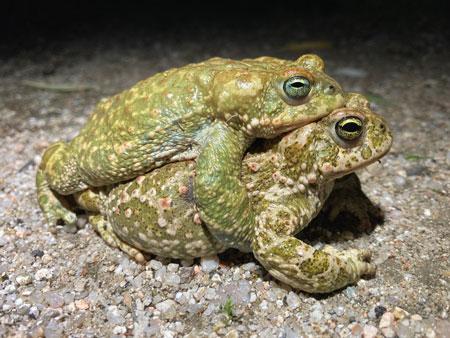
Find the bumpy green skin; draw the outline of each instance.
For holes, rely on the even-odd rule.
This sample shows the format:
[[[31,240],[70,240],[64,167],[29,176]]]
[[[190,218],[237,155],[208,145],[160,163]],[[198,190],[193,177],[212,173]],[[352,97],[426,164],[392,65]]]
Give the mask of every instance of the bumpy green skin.
[[[257,221],[249,235],[238,245],[252,250],[259,261],[272,275],[294,287],[309,292],[329,292],[354,282],[362,276],[374,273],[376,267],[367,262],[369,255],[367,251],[353,250],[337,252],[332,247],[316,250],[293,236],[303,229],[317,215],[332,190],[336,179],[371,163],[386,154],[392,144],[392,137],[383,119],[369,110],[367,101],[360,95],[352,94],[345,108],[339,109],[317,122],[291,132],[280,140],[267,141],[260,149],[253,148],[244,156],[241,177]],[[200,208],[193,197],[195,190],[196,165],[192,160],[170,164],[99,194],[87,191],[75,196],[79,206],[92,211],[97,208],[104,217],[95,216],[94,224],[107,242],[122,249],[141,262],[144,258],[140,251],[175,258],[197,257],[220,252],[231,246],[221,237],[216,237],[202,220]],[[334,130],[335,124],[344,116],[357,116],[363,121],[364,131],[360,139],[350,142],[339,139]],[[342,188],[347,180],[339,181],[340,190],[347,190]],[[353,182],[350,187],[361,188]],[[368,148],[372,156],[366,157]],[[338,209],[346,209],[340,203]],[[240,236],[230,235],[233,239]],[[242,216],[248,211],[242,210]]]
[[[244,189],[237,178],[243,153],[255,137],[271,138],[325,116],[333,110],[344,105],[343,92],[337,83],[323,72],[324,62],[316,55],[305,55],[294,61],[290,61],[267,57],[239,61],[215,58],[203,62],[165,71],[140,82],[131,88],[115,96],[101,101],[78,136],[68,143],[59,142],[50,146],[44,155],[37,174],[38,201],[50,224],[62,219],[66,223],[74,222],[77,217],[64,206],[63,197],[89,188],[103,186],[132,179],[170,162],[196,158],[200,153],[199,166],[203,167],[210,162],[218,147],[223,147],[221,177],[220,183],[240,190],[239,194],[244,194]],[[281,88],[285,80],[298,74],[310,79],[313,88],[306,98],[295,101],[288,98]],[[197,198],[204,209],[204,217],[215,225],[223,216],[207,210],[208,191],[199,190]],[[210,179],[214,174],[202,168],[204,180]],[[233,137],[230,145],[219,143]],[[202,150],[208,145],[207,152]]]

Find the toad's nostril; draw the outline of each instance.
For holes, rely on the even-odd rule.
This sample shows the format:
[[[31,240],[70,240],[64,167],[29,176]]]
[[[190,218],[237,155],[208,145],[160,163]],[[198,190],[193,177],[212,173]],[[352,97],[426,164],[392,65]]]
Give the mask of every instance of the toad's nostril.
[[[384,124],[382,122],[379,126],[379,127],[382,131],[386,131],[384,130],[386,129]]]
[[[331,85],[330,85],[325,89],[325,93],[328,94],[334,94],[335,92],[335,86]]]

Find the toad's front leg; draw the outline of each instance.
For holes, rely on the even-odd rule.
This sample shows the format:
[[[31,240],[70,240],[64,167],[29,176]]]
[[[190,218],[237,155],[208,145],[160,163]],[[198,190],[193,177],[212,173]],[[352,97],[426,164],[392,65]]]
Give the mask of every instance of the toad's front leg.
[[[317,250],[296,238],[291,236],[277,235],[272,231],[266,229],[258,232],[255,240],[253,246],[254,253],[259,262],[276,278],[290,285],[303,291],[314,293],[325,293],[334,291],[359,280],[363,276],[375,274],[376,269],[374,265],[367,262],[370,257],[367,251],[354,249],[342,252],[338,252],[326,247],[324,250]]]
[[[316,293],[325,293],[333,291],[355,282],[363,276],[375,274],[375,265],[368,263],[370,256],[369,251],[352,249],[339,252],[328,245],[322,250],[318,250],[292,236],[303,227],[283,226],[290,223],[280,222],[280,218],[259,217],[252,245],[253,251],[259,262],[276,278],[294,287],[307,292]],[[272,215],[277,215],[277,209],[286,210],[288,203],[270,207]],[[300,212],[295,210],[300,203],[295,203],[295,198],[291,198],[293,209],[293,215]]]
[[[243,155],[252,140],[241,131],[234,129],[223,122],[218,121],[212,127],[205,145],[198,156],[194,189],[195,198],[201,217],[214,237],[219,240],[222,244],[245,251],[250,251],[251,240],[254,228],[255,216],[247,190],[240,179],[240,175]]]

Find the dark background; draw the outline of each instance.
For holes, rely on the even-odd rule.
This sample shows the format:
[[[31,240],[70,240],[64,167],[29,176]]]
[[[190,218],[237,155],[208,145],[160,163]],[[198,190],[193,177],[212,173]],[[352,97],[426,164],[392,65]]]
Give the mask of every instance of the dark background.
[[[78,1],[61,1],[6,0],[0,8],[0,24],[2,35],[0,52],[3,57],[11,57],[25,50],[41,51],[62,48],[68,44],[79,43],[108,45],[118,43],[132,44],[158,40],[177,42],[213,43],[218,36],[222,40],[239,40],[246,44],[305,39],[349,40],[360,41],[383,38],[402,42],[415,48],[407,51],[420,53],[420,49],[431,45],[437,49],[448,50],[450,37],[449,8],[445,1],[322,1],[315,0],[290,2],[277,1],[125,1],[86,0]]]

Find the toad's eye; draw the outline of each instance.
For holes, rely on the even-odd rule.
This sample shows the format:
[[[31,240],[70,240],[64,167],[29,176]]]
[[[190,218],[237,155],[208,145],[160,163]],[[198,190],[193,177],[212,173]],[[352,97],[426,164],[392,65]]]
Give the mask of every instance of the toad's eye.
[[[361,136],[363,129],[363,123],[361,119],[357,117],[345,117],[337,122],[335,126],[336,134],[341,138],[348,141],[354,140]]]
[[[295,100],[296,99],[300,99],[306,97],[309,93],[311,89],[311,84],[309,80],[305,77],[301,76],[295,76],[288,79],[284,82],[283,89],[286,95],[290,98]]]

